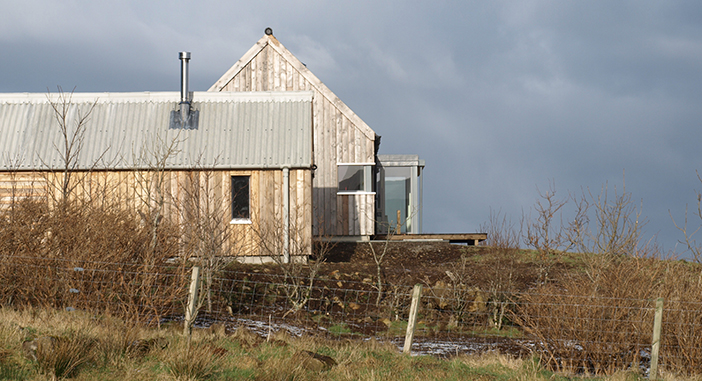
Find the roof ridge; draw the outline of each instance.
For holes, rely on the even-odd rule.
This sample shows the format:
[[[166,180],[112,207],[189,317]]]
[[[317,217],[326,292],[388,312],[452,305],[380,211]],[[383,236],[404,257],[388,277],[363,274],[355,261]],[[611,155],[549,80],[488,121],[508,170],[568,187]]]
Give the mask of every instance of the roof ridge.
[[[375,140],[376,133],[349,107],[334,93],[276,38],[272,35],[264,35],[229,69],[207,90],[210,91],[220,91],[233,80],[235,76],[255,58],[266,46],[270,46],[287,61],[323,96],[343,114],[352,121],[352,124],[368,138]]]

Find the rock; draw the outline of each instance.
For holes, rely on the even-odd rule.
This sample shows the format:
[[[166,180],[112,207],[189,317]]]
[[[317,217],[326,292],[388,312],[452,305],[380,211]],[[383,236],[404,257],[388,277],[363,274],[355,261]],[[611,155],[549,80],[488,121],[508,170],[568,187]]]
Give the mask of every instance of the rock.
[[[328,356],[323,355],[309,351],[298,351],[293,357],[293,362],[298,364],[305,369],[317,372],[326,371],[337,365],[336,361],[332,358]]]

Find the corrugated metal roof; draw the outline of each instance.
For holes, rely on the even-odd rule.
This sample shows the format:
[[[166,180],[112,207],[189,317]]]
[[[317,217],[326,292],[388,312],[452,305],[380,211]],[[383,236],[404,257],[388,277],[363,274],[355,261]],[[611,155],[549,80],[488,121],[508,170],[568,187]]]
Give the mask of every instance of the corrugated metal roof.
[[[86,114],[95,103],[85,126],[83,144],[76,162],[76,169],[148,169],[156,166],[156,161],[167,157],[166,169],[212,168],[221,169],[274,168],[310,168],[312,163],[312,92],[194,92],[192,108],[199,111],[198,129],[169,129],[171,111],[178,109],[180,94],[176,92],[146,93],[76,93],[72,95],[68,111],[68,127],[73,131],[80,116]],[[62,169],[65,144],[49,96],[56,105],[57,95],[18,93],[0,95],[0,169],[35,170]]]

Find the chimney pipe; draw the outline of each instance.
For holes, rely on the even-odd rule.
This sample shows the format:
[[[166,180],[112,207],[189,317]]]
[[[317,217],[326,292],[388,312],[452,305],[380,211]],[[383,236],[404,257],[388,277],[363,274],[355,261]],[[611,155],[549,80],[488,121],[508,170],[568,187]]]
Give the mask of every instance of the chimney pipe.
[[[181,98],[180,107],[181,119],[184,123],[188,120],[190,113],[190,99],[188,87],[189,79],[188,71],[189,61],[191,56],[190,52],[180,52],[179,57],[181,61]]]

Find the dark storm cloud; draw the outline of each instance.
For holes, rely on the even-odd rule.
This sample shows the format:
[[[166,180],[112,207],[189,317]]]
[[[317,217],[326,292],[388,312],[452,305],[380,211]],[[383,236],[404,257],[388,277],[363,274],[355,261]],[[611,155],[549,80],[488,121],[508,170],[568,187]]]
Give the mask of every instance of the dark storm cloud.
[[[188,2],[68,2],[64,4],[31,0],[8,5],[0,16],[1,92],[42,92],[58,84],[81,91],[157,91],[178,89],[178,50],[192,50],[192,89],[205,90],[260,38],[264,27],[272,26],[277,37],[382,137],[381,153],[419,153],[426,161],[424,230],[435,232],[476,232],[492,210],[500,210],[518,220],[537,201],[538,189],[545,190],[554,182],[559,196],[590,190],[597,193],[604,183],[621,188],[623,181],[650,221],[645,231],[670,250],[681,236],[670,221],[669,211],[678,221],[683,217],[686,203],[696,203],[694,190],[702,187],[695,174],[702,160],[697,141],[701,140],[702,101],[702,3],[681,1],[596,1],[432,2],[414,4],[398,1],[325,2],[321,1],[271,1],[255,5],[216,1]]]

